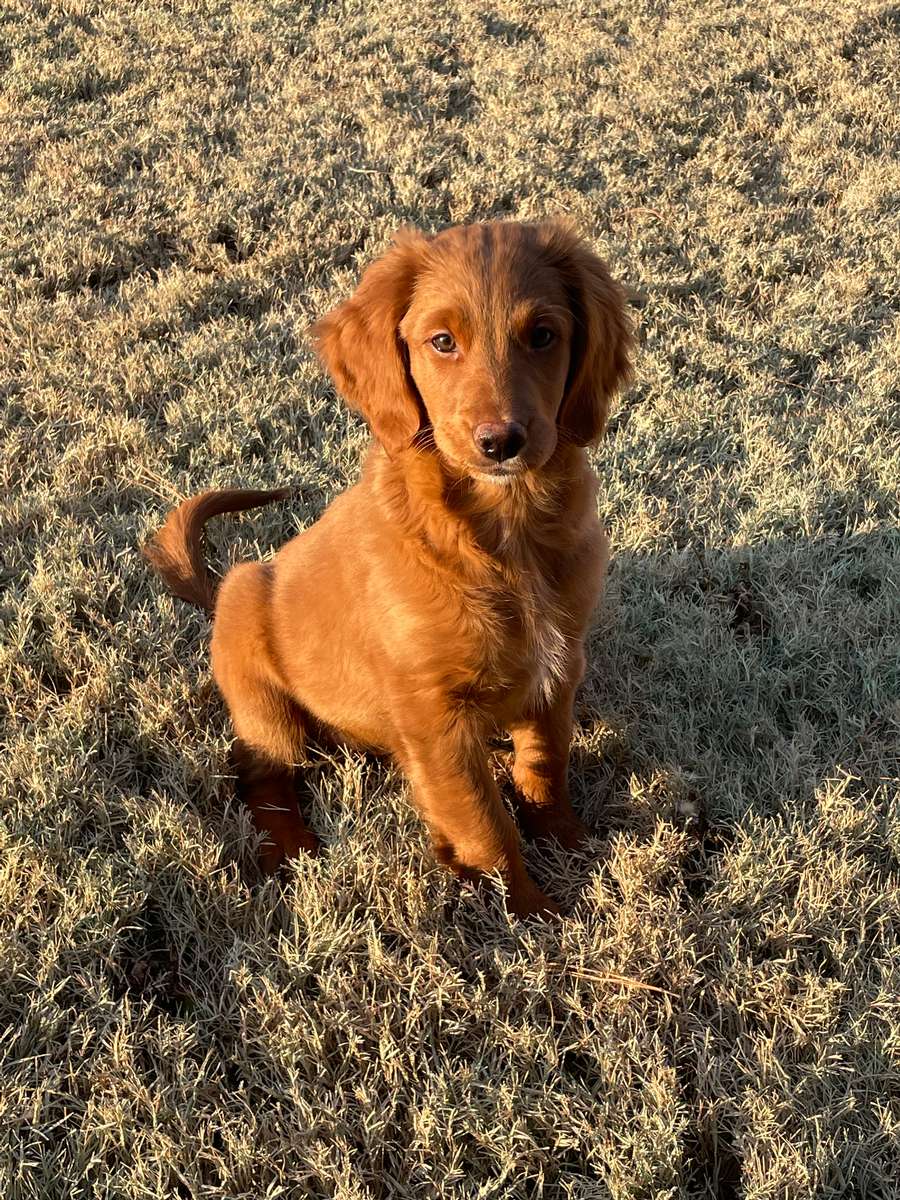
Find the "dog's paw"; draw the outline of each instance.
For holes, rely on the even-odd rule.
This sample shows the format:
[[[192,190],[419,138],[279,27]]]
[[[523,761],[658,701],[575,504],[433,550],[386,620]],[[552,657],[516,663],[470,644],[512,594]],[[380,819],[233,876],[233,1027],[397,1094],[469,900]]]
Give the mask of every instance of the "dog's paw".
[[[529,881],[530,885],[520,886],[510,890],[507,896],[507,908],[511,914],[521,919],[537,916],[547,918],[560,915],[562,910],[558,904],[549,897],[539,888]]]
[[[554,839],[565,849],[578,850],[593,833],[573,811],[561,812],[551,809],[543,809],[533,806],[523,806],[520,810],[520,819],[524,834],[532,841]]]
[[[259,851],[259,867],[265,875],[273,875],[288,868],[290,862],[304,855],[317,856],[321,849],[321,844],[317,836],[307,828],[298,828],[278,842],[266,837],[261,841]]]
[[[556,839],[565,849],[576,850],[582,848],[587,839],[592,836],[592,832],[586,824],[573,813],[567,817],[551,823],[548,832],[544,835]]]

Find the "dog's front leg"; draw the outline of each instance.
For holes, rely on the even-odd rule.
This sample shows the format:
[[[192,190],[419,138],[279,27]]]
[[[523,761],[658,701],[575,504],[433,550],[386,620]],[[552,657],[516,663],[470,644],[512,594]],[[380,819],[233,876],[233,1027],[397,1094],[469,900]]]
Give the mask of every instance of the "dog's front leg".
[[[508,885],[508,909],[520,917],[536,913],[559,913],[559,908],[529,877],[522,858],[518,831],[504,806],[496,784],[489,770],[485,737],[477,721],[448,705],[436,713],[430,705],[432,718],[426,726],[404,736],[403,765],[412,784],[414,800],[431,832],[436,858],[462,878],[472,878],[498,869]]]
[[[567,777],[573,722],[574,695],[583,672],[577,664],[573,664],[568,680],[549,704],[539,708],[508,728],[513,740],[515,756],[512,772],[520,821],[526,835],[531,838],[554,837],[567,849],[578,848],[590,832],[571,807]]]

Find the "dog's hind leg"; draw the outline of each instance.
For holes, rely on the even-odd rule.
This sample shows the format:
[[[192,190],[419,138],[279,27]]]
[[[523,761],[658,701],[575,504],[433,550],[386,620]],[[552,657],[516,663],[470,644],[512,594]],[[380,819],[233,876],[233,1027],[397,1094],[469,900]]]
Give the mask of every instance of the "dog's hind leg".
[[[297,770],[293,767],[278,764],[257,748],[238,738],[233,749],[233,760],[237,774],[239,795],[249,811],[255,826],[263,836],[260,848],[260,865],[265,873],[272,874],[287,861],[296,858],[302,852],[313,854],[318,852],[319,842],[314,832],[308,828],[299,807],[296,791]]]
[[[269,569],[263,564],[243,564],[233,569],[224,580],[217,599],[211,651],[214,678],[227,704],[237,738],[233,753],[239,792],[263,838],[260,850],[260,866],[269,874],[302,851],[315,854],[320,843],[306,825],[298,804],[295,785],[298,765],[304,762],[308,721],[301,707],[288,695],[279,681],[268,638]]]

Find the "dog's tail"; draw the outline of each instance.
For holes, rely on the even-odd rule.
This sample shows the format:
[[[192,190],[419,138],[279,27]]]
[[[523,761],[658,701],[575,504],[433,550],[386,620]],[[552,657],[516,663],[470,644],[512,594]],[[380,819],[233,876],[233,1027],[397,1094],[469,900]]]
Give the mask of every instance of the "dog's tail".
[[[214,610],[216,588],[207,570],[201,550],[201,538],[204,525],[212,517],[224,513],[237,512],[287,498],[291,489],[256,490],[228,489],[206,491],[185,501],[170,513],[163,526],[143,550],[145,556],[175,595],[210,612]]]

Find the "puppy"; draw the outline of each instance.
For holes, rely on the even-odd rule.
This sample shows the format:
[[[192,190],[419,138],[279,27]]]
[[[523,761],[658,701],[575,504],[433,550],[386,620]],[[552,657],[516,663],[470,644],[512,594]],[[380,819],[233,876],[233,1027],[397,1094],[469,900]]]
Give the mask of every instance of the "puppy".
[[[583,449],[601,436],[611,396],[628,377],[632,339],[622,292],[602,262],[568,226],[550,224],[488,223],[448,229],[434,236],[403,230],[387,253],[367,268],[355,293],[313,328],[318,353],[341,394],[367,420],[374,439],[359,482],[336,500],[317,523],[284,546],[271,562],[236,565],[215,594],[200,553],[201,526],[212,516],[283,498],[284,492],[207,491],[176,508],[146,552],[172,592],[213,612],[212,671],[233,719],[240,790],[263,834],[264,868],[318,846],[297,808],[293,776],[310,738],[329,736],[390,754],[403,768],[440,860],[464,878],[499,870],[505,878],[510,909],[520,915],[558,911],[525,871],[517,833],[488,765],[488,740],[497,730],[508,730],[514,746],[513,776],[520,822],[526,833],[576,847],[587,831],[570,806],[567,773],[574,695],[585,669],[583,639],[602,586],[608,546],[596,512],[596,480]]]

